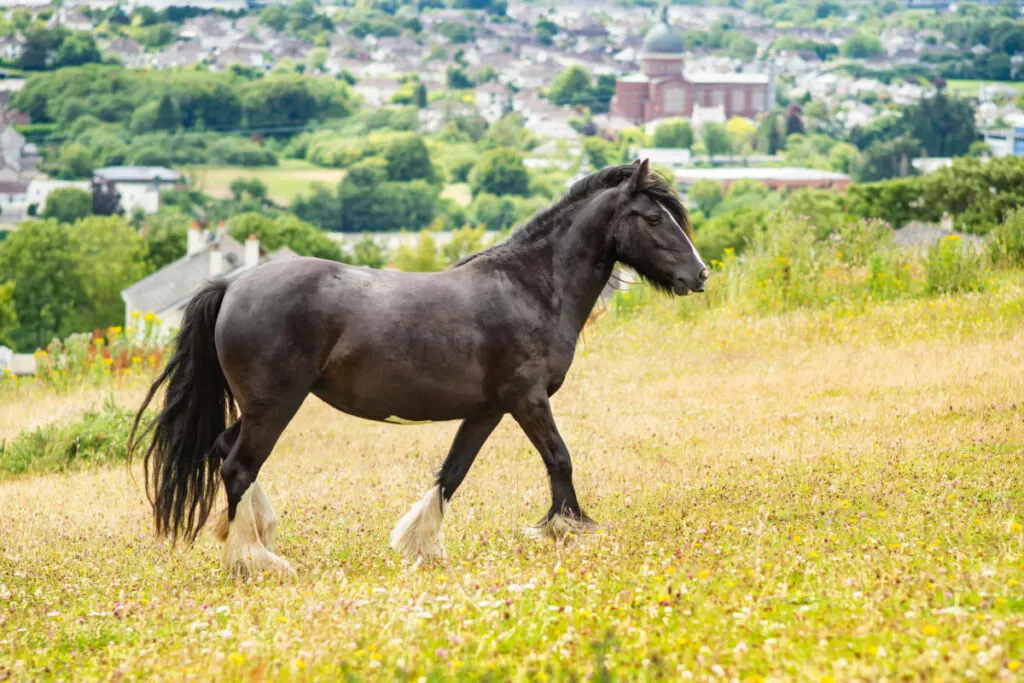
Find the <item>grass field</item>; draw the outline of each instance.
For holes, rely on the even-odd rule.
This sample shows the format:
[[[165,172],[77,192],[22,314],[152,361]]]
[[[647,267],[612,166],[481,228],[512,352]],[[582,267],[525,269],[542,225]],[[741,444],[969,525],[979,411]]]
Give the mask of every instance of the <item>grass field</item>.
[[[309,194],[316,183],[332,188],[344,178],[345,170],[322,168],[301,160],[283,159],[277,167],[217,167],[199,166],[181,170],[187,174],[197,186],[215,198],[231,198],[230,184],[237,178],[259,178],[267,187],[269,196],[277,204],[287,207],[299,194]],[[442,196],[453,199],[463,206],[468,206],[471,199],[468,183],[457,183],[445,187]]]
[[[269,167],[207,167],[201,166],[182,169],[194,182],[208,194],[217,198],[227,198],[231,196],[230,185],[237,178],[259,178],[267,187],[269,196],[277,203],[288,206],[296,196],[309,192],[316,182],[332,188],[344,177],[344,170],[323,168],[301,160],[291,159],[282,159],[279,166]]]
[[[972,97],[977,96],[981,85],[991,85],[995,84],[1008,86],[1016,89],[1019,93],[1024,94],[1024,82],[999,82],[975,80],[954,80],[947,81],[947,87],[951,90],[961,95],[968,97]]]
[[[386,547],[391,526],[423,492],[455,433],[455,425],[389,426],[355,420],[310,399],[259,476],[281,518],[279,549],[299,573],[293,585],[269,579],[237,585],[224,575],[217,546],[207,533],[190,549],[154,542],[142,490],[121,467],[0,482],[0,680],[139,678],[241,680],[371,679],[608,680],[1015,680],[1024,659],[1024,311],[1019,287],[979,295],[876,306],[853,316],[835,310],[762,317],[710,316],[683,323],[671,311],[648,311],[629,321],[606,315],[587,331],[568,381],[552,403],[572,455],[583,507],[606,529],[562,547],[525,538],[519,530],[546,511],[549,493],[541,460],[509,419],[498,428],[460,489],[446,519],[447,565],[409,568]],[[107,397],[100,391],[62,397],[28,391],[0,398],[0,439],[53,419],[68,420]],[[116,391],[122,404],[139,400],[139,386]]]

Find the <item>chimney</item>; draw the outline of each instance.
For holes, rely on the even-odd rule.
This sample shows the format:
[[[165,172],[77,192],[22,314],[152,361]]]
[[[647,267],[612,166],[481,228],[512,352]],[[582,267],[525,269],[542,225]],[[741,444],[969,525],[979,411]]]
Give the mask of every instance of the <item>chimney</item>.
[[[227,224],[225,220],[221,220],[218,224],[216,230],[216,235],[218,239],[226,235],[228,231]]]
[[[944,212],[941,218],[941,222],[940,224],[943,231],[949,232],[953,232],[953,221],[952,217],[948,212]]]
[[[222,272],[223,258],[220,250],[220,246],[218,243],[214,243],[210,248],[209,252],[210,268],[210,276],[215,278],[220,276]]]
[[[260,244],[255,235],[250,235],[246,241],[244,247],[244,269],[250,269],[255,267],[259,264],[260,256]]]
[[[187,240],[187,255],[191,256],[202,251],[204,245],[203,234],[197,222],[193,222],[188,231]]]

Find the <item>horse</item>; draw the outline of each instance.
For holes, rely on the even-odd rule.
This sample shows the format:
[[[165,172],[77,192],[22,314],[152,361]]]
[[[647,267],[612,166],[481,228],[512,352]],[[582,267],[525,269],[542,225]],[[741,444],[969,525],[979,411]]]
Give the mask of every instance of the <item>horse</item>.
[[[128,456],[144,451],[145,489],[152,508],[157,535],[191,543],[209,519],[221,484],[228,502],[214,526],[228,571],[242,578],[267,572],[295,576],[288,561],[273,552],[278,519],[258,481],[259,472],[283,431],[310,393],[346,414],[382,422],[462,421],[432,487],[395,525],[389,545],[411,562],[444,558],[441,529],[448,506],[486,440],[505,415],[511,415],[538,452],[547,469],[552,503],[533,531],[557,538],[593,529],[595,523],[581,508],[574,485],[572,460],[555,422],[548,399],[560,389],[570,368],[580,333],[617,264],[629,267],[656,288],[679,296],[703,291],[710,272],[695,248],[688,214],[674,188],[644,160],[605,168],[574,183],[560,200],[536,214],[501,243],[469,256],[439,273],[410,273],[359,267],[313,258],[296,258],[263,264],[229,281],[208,281],[186,305],[172,357],[147,392],[133,423]],[[143,417],[159,390],[167,386],[161,410],[143,425]]]

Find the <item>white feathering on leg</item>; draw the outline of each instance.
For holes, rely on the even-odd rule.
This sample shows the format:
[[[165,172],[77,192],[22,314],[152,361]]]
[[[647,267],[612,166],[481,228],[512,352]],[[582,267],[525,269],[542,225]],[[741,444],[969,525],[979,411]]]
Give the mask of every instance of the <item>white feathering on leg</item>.
[[[228,530],[225,541],[224,558],[229,571],[235,576],[244,577],[253,577],[263,572],[271,572],[287,578],[294,578],[294,573],[287,561],[269,551],[261,541],[257,527],[257,520],[252,501],[255,486],[250,486],[237,504],[235,517],[228,525]]]
[[[447,505],[443,500],[439,486],[434,486],[398,521],[391,535],[390,543],[391,548],[399,552],[410,561],[414,561],[419,557],[429,560],[444,557],[442,524]]]

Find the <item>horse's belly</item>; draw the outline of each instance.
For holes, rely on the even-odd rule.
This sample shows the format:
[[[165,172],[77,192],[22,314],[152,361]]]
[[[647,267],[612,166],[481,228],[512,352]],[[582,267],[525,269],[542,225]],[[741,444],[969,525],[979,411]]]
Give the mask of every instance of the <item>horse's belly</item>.
[[[339,410],[360,417],[382,421],[445,421],[465,418],[488,410],[489,402],[484,390],[484,378],[469,367],[443,369],[439,367],[410,368],[401,363],[380,362],[372,365],[349,365],[327,375],[313,389],[314,394]]]

